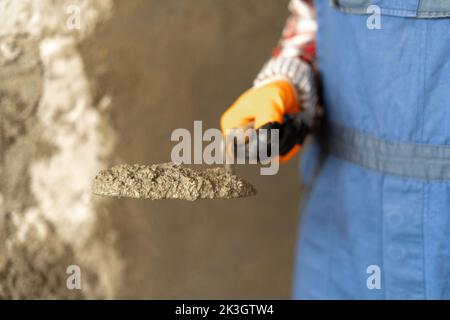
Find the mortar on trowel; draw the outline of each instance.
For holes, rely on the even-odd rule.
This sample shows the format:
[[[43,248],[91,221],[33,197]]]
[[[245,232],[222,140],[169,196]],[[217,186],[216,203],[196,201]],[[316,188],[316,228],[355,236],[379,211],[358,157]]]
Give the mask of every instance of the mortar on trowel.
[[[168,163],[149,165],[118,165],[106,170],[100,171],[94,179],[93,186],[93,193],[100,196],[124,197],[155,200],[166,199],[179,199],[193,201],[200,199],[228,199],[254,196],[257,190],[248,182],[234,174],[233,166],[224,160],[225,165],[221,167],[209,168],[202,170],[191,168],[184,165],[177,165],[173,163]],[[280,129],[280,147],[302,143],[308,131],[299,113],[285,119],[284,124],[270,123],[264,126],[265,129]],[[263,143],[267,149],[270,144],[270,140],[263,140],[259,139],[251,140],[252,144],[245,140],[244,144],[246,157],[255,153]],[[225,144],[222,144],[224,158],[226,155]]]
[[[93,193],[101,196],[125,197],[154,200],[165,199],[181,199],[191,201],[199,199],[228,199],[252,196],[256,194],[256,189],[248,182],[235,175],[232,165],[226,164],[222,167],[208,168],[204,170],[196,169],[183,165],[177,165],[173,163],[161,163],[163,164],[145,165],[119,165],[115,166],[110,169],[100,171],[94,179],[93,188]]]

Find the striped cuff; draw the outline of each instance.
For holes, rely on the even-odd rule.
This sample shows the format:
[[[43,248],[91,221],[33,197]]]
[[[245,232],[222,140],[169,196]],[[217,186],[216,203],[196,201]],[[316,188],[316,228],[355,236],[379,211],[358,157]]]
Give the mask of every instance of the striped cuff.
[[[269,60],[264,66],[258,75],[254,82],[254,86],[260,86],[272,81],[278,80],[281,78],[288,80],[294,87],[297,93],[298,100],[302,110],[305,114],[307,121],[311,124],[317,112],[317,92],[312,69],[310,65],[298,58],[294,57],[277,57]]]

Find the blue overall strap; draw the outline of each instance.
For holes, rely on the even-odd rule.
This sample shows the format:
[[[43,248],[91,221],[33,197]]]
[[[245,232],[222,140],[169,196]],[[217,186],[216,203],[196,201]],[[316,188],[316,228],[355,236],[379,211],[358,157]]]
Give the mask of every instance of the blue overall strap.
[[[327,124],[326,129],[325,147],[328,152],[341,159],[349,161],[364,167],[384,173],[394,175],[410,178],[430,180],[450,180],[450,146],[442,146],[397,142],[384,140],[370,136],[358,131],[335,124]]]

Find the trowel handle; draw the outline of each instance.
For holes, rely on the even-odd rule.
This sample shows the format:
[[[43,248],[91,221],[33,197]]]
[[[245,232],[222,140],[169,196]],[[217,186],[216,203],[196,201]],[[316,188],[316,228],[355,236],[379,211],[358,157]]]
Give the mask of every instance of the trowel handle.
[[[288,153],[296,144],[301,145],[310,131],[310,127],[305,120],[303,111],[297,113],[285,115],[284,120],[280,127],[280,135],[279,140],[280,152],[279,150],[280,155],[284,155]]]
[[[268,156],[271,156],[271,139],[270,130],[275,129],[279,129],[279,155],[285,155],[297,144],[301,145],[310,131],[310,127],[307,123],[304,112],[297,112],[299,113],[288,114],[284,116],[283,123],[275,122],[268,123],[257,129],[257,133],[259,129],[267,129],[270,133],[267,135],[262,135],[256,134],[257,138],[249,141],[245,141],[245,154],[250,157],[252,156],[259,159],[259,148],[264,147],[268,152]],[[253,123],[249,123],[244,129],[253,128]]]

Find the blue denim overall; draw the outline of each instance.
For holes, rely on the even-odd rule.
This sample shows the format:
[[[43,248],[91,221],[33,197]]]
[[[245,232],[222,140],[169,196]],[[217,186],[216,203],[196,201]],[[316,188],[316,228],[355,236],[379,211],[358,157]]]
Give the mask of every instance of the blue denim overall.
[[[310,190],[303,212],[297,252],[294,286],[294,298],[349,299],[450,299],[450,0],[337,0],[333,1],[317,0],[316,4],[319,26],[317,43],[319,69],[323,85],[323,100],[326,118],[326,142],[309,144],[302,160],[303,180]],[[369,17],[366,10],[369,5],[376,5],[380,10],[381,29],[369,29],[366,24]],[[320,167],[315,166],[321,153],[322,159]]]

